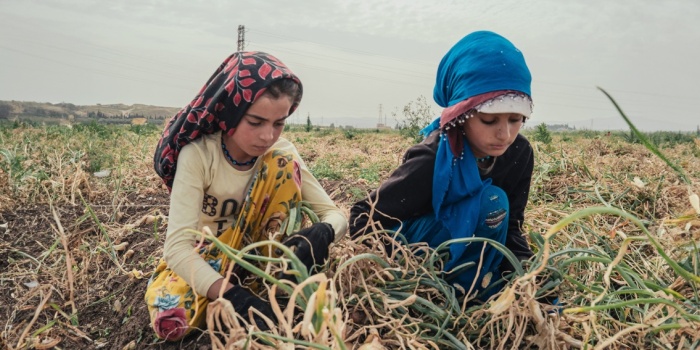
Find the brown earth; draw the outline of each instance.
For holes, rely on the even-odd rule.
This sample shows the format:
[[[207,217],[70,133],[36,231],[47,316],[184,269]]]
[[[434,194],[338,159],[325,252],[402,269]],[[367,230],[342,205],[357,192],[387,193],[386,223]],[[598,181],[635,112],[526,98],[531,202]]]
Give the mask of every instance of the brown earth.
[[[124,271],[120,271],[109,257],[107,246],[94,246],[94,242],[105,242],[100,236],[104,234],[84,206],[61,206],[55,209],[66,235],[68,249],[79,272],[75,275],[73,298],[77,312],[76,320],[70,317],[72,309],[69,286],[65,272],[65,251],[57,233],[57,223],[48,204],[42,204],[6,209],[0,212],[0,222],[8,224],[0,244],[0,268],[3,272],[0,319],[6,321],[2,335],[2,348],[17,347],[19,338],[31,323],[31,332],[21,338],[22,348],[32,347],[37,348],[56,343],[56,348],[69,349],[211,349],[211,342],[207,333],[195,333],[176,343],[163,342],[156,338],[149,324],[149,316],[143,297],[149,275],[161,254],[166,226],[160,223],[156,226],[144,223],[131,229],[123,229],[147,215],[160,214],[168,216],[168,196],[166,190],[161,190],[145,199],[133,194],[125,202],[133,203],[122,207],[118,219],[110,221],[114,208],[109,197],[91,204],[97,219],[113,237],[114,246],[126,242],[134,254],[129,258],[124,258],[125,251],[118,251],[118,258]],[[337,181],[322,181],[322,185],[336,202],[348,205],[347,184]],[[34,321],[37,309],[48,294],[48,299]],[[133,278],[132,270],[144,272],[143,278]],[[34,337],[30,336],[43,326],[50,327]],[[366,186],[362,182],[353,186]]]
[[[45,180],[47,186],[52,186],[56,198],[44,198],[41,186],[31,187],[31,191],[11,190],[10,175],[0,170],[0,250],[0,348],[115,349],[211,349],[211,341],[207,333],[194,334],[177,343],[166,343],[156,339],[149,324],[149,317],[143,297],[148,279],[162,253],[166,224],[162,219],[149,224],[142,220],[147,217],[168,217],[168,194],[152,172],[150,153],[140,159],[123,157],[123,168],[134,167],[119,183],[120,192],[84,173],[80,164],[70,165],[62,157],[41,167],[55,167],[51,181]],[[550,150],[536,143],[536,167],[531,190],[531,201],[525,224],[528,232],[542,233],[566,213],[608,201],[650,221],[650,231],[657,232],[663,219],[689,216],[688,188],[699,194],[697,148],[680,147],[673,150],[693,181],[693,186],[684,186],[664,163],[637,145],[607,142],[596,138]],[[380,162],[393,169],[399,162],[405,145],[385,142],[365,143],[331,135],[314,140],[312,147],[300,147],[300,152],[308,164],[322,161],[342,170],[341,175],[351,180],[321,180],[322,186],[342,209],[347,210],[358,195],[377,186],[347,174],[349,167],[332,163],[350,162],[362,165]],[[673,227],[665,234],[667,245],[674,246],[697,240],[700,235],[700,224],[689,228]],[[612,234],[629,226],[611,219],[600,223],[601,231]],[[43,150],[24,160],[26,168],[53,150]],[[290,138],[300,145],[309,141],[303,133]],[[110,246],[119,246],[124,243],[129,244],[112,258]],[[129,157],[137,157],[142,151],[137,143],[134,151],[125,152]],[[84,196],[87,204],[69,198],[76,193]],[[638,175],[646,186],[634,186],[632,180]],[[72,258],[71,269],[67,270],[66,257]],[[380,177],[387,176],[382,168],[377,171]],[[11,148],[9,142],[0,148]],[[41,134],[43,140],[52,135]]]

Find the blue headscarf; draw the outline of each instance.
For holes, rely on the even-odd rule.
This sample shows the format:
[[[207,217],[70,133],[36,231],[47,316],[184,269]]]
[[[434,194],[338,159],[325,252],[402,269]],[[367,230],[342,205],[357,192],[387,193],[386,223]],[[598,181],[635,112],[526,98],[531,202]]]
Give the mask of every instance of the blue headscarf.
[[[495,33],[487,31],[477,31],[466,36],[454,45],[442,59],[438,68],[433,95],[435,101],[439,106],[446,108],[474,96],[489,92],[503,90],[511,90],[520,91],[531,97],[531,75],[521,52],[507,39]]]
[[[434,93],[434,101],[444,109],[475,96],[490,92],[505,90],[518,91],[530,95],[531,76],[522,54],[513,44],[503,37],[495,33],[487,31],[478,31],[466,36],[451,48],[443,58],[438,68]],[[481,180],[476,161],[467,141],[463,140],[463,151],[456,154],[452,151],[445,129],[441,129],[434,170],[432,204],[436,219],[444,224],[453,239],[469,237],[473,235],[479,218],[481,193],[485,187],[491,184],[491,179]],[[466,244],[451,244],[450,249],[450,258],[445,267],[446,271],[453,268],[466,248]],[[441,120],[437,118],[421,132],[426,136],[432,132],[441,128]]]

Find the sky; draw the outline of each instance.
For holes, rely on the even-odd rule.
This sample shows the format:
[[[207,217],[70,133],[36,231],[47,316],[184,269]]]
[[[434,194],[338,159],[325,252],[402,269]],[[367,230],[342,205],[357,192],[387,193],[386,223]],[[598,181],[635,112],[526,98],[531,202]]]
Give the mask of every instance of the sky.
[[[629,129],[612,104],[597,87],[607,90],[640,130],[695,131],[700,123],[700,1],[694,0],[549,0],[449,1],[414,0],[392,1],[366,0],[213,0],[207,1],[185,0],[0,0],[0,99],[85,105],[122,103],[182,107],[190,101],[222,61],[237,49],[238,25],[245,26],[245,49],[269,52],[280,59],[302,79],[305,97],[290,122],[305,123],[308,116],[314,125],[373,127],[380,121],[393,127],[401,118],[403,107],[425,96],[436,117],[442,110],[431,100],[436,70],[442,56],[461,38],[475,30],[490,30],[505,36],[522,51],[533,76],[532,90],[534,110],[529,126],[546,123],[598,130]]]

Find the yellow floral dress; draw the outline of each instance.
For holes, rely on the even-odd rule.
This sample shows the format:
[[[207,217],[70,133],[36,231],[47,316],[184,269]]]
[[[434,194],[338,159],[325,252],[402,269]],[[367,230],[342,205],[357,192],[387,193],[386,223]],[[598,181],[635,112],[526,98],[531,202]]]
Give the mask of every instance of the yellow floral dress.
[[[297,207],[301,199],[301,172],[299,163],[290,152],[278,150],[270,150],[262,157],[243,203],[242,210],[232,226],[223,232],[218,239],[235,249],[239,249],[248,244],[268,239],[270,233],[279,232],[282,224],[289,214],[291,208]],[[149,281],[145,296],[149,311],[152,326],[159,338],[172,341],[180,339],[196,328],[202,328],[206,309],[209,300],[206,296],[196,295],[191,287],[168,267],[162,258],[154,273]],[[232,263],[213,243],[200,248],[200,256],[223,276]],[[261,255],[269,255],[268,249],[262,249]],[[276,235],[277,239],[281,239],[281,235]]]

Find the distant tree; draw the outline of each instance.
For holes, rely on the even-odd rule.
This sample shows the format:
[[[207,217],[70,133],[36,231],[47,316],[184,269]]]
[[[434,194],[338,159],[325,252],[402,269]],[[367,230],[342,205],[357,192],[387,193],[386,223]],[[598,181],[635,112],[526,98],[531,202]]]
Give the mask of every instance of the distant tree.
[[[420,142],[424,137],[420,135],[420,131],[430,123],[435,114],[424,96],[420,96],[414,101],[409,102],[403,109],[403,118],[399,119],[398,112],[392,112],[392,114],[397,121],[397,127],[400,131],[401,135],[408,137],[413,138],[415,142]]]
[[[3,103],[1,103],[0,106],[0,118],[4,119],[8,119],[13,109],[11,105]]]
[[[307,114],[307,119],[305,129],[306,132],[310,132],[311,131],[313,127],[310,118],[310,114]]]
[[[70,112],[76,111],[77,110],[77,106],[73,104],[69,103],[62,102],[57,104],[56,105],[66,109]]]
[[[54,118],[64,118],[66,117],[65,113],[60,112],[58,111],[52,110],[48,110],[48,116]]]
[[[28,116],[45,116],[47,111],[40,107],[39,107],[28,106],[24,108],[23,115]]]

